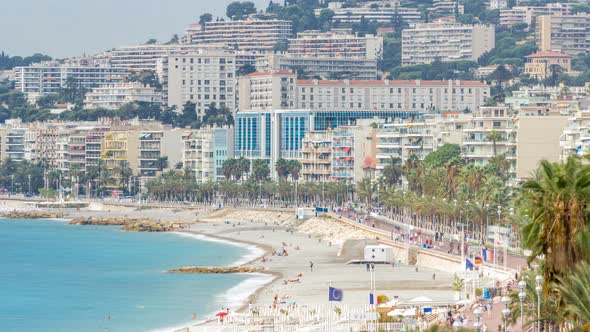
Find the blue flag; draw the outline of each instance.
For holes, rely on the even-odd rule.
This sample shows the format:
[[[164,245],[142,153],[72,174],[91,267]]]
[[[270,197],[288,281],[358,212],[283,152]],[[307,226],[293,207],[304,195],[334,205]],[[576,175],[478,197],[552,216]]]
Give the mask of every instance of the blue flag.
[[[343,291],[340,289],[329,287],[329,301],[341,302],[343,297]]]
[[[370,293],[369,294],[369,304],[372,305],[374,304],[374,296],[372,292]]]
[[[468,259],[466,259],[466,267],[467,271],[469,269],[473,269],[474,267],[473,263]]]
[[[487,261],[487,252],[486,248],[482,248],[482,256],[484,261]]]

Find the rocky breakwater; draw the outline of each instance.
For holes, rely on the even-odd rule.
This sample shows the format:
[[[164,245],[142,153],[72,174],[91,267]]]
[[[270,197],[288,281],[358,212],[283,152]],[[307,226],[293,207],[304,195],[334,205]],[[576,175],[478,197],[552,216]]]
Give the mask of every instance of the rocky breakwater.
[[[114,226],[122,226],[122,230],[127,231],[150,232],[160,232],[179,231],[185,228],[189,223],[164,221],[157,221],[151,218],[133,217],[78,217],[71,220],[68,224],[77,225],[91,225]]]
[[[63,218],[67,216],[67,214],[62,212],[42,211],[37,211],[33,210],[31,211],[14,211],[2,214],[2,218],[19,219],[46,219],[59,218]]]
[[[262,267],[205,267],[190,266],[186,267],[183,267],[166,271],[166,273],[183,274],[222,274],[245,273],[253,273],[260,272],[264,270]]]

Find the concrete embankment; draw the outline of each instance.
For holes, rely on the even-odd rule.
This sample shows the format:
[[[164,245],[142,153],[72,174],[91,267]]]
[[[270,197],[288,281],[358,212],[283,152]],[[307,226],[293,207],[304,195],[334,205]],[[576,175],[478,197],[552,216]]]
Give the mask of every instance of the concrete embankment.
[[[6,213],[2,214],[2,218],[17,219],[48,219],[63,218],[67,216],[67,213],[55,211],[56,212],[50,211],[13,211]]]
[[[222,274],[245,273],[254,273],[263,271],[264,269],[260,267],[204,267],[190,266],[188,267],[183,267],[175,269],[167,270],[166,273],[183,274]]]

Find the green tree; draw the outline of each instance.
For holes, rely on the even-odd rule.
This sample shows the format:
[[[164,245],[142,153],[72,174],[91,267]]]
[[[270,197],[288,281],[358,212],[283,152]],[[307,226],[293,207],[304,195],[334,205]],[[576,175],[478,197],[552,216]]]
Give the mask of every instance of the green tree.
[[[401,166],[402,161],[401,158],[391,156],[383,170],[383,175],[389,185],[398,185],[402,173]]]
[[[250,1],[241,2],[237,1],[234,1],[227,6],[226,13],[227,17],[233,20],[241,20],[248,16],[248,15],[256,13],[256,8],[254,3]]]
[[[270,174],[270,170],[268,164],[265,160],[259,159],[252,161],[252,173],[251,178],[254,180],[259,182],[268,180],[268,178]]]
[[[213,21],[213,17],[212,14],[208,13],[204,13],[206,14],[201,15],[199,19],[199,24],[200,24],[202,29],[205,29],[206,27],[206,23],[212,22]]]
[[[160,156],[162,157],[158,157],[156,161],[155,160],[154,165],[158,170],[158,171],[162,171],[167,168],[168,168],[169,164],[168,157],[166,156]]]

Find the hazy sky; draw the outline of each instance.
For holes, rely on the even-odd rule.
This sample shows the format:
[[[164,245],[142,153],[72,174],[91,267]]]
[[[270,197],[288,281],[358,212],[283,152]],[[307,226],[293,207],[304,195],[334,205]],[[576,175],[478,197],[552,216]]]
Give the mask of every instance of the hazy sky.
[[[143,43],[152,37],[166,42],[175,33],[182,35],[189,24],[196,21],[202,13],[211,12],[214,16],[225,16],[225,6],[233,0],[1,0],[0,23],[0,49],[12,55],[28,55],[39,52],[55,57],[79,56],[85,53],[90,54],[116,47]],[[254,0],[259,9],[265,8],[270,0]]]

